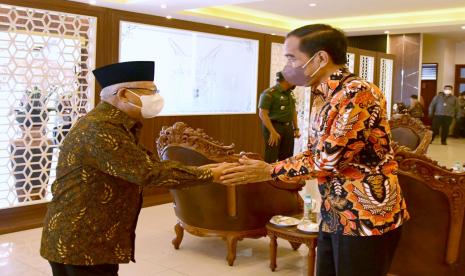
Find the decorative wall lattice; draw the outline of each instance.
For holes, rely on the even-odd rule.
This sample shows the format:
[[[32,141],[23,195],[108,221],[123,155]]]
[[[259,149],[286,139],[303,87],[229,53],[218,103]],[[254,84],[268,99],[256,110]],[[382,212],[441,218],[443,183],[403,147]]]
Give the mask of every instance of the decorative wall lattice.
[[[373,83],[374,81],[375,57],[361,55],[360,58],[360,66],[359,73],[360,77],[361,77],[366,80]]]
[[[295,140],[294,152],[297,153],[307,150],[308,138],[308,132],[310,112],[310,98],[311,94],[309,88],[301,87],[297,87],[293,92],[296,98],[296,107],[298,118],[298,122],[301,133],[301,137]],[[270,86],[275,85],[276,81],[276,73],[282,70],[287,63],[287,59],[284,54],[284,45],[280,43],[272,43],[271,52],[270,79]]]
[[[394,61],[391,59],[380,58],[380,68],[379,83],[380,89],[384,92],[386,100],[387,106],[388,119],[391,115],[392,97],[392,93],[393,73],[393,69]]]
[[[33,202],[38,203],[49,199],[49,188],[56,176],[55,171],[59,145],[73,124],[93,107],[94,91],[94,79],[91,73],[95,62],[95,46],[96,18],[92,17],[5,5],[0,5],[0,157],[0,209]]]
[[[347,61],[346,65],[348,68],[350,72],[354,73],[355,67],[355,54],[353,53],[349,53],[348,51],[347,56]]]

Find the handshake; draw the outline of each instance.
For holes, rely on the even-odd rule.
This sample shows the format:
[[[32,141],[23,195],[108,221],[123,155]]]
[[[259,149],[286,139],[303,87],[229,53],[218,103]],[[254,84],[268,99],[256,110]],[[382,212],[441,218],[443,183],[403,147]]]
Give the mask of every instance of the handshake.
[[[260,182],[265,181],[272,180],[271,175],[273,168],[273,166],[263,161],[259,160],[250,159],[244,156],[242,156],[237,163],[221,163],[205,165],[198,168],[200,169],[211,170],[213,174],[213,181],[225,185],[240,185],[248,183]]]

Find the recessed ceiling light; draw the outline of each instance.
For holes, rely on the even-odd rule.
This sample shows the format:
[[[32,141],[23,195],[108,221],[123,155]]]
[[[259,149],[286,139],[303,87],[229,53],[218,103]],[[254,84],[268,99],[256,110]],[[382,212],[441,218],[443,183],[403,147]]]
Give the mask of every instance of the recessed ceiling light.
[[[465,25],[461,27],[461,28],[465,30]]]
[[[168,19],[172,19],[172,17],[173,16],[169,15],[165,17]]]
[[[224,27],[228,29],[229,27],[229,25],[225,25]]]
[[[383,32],[386,34],[389,34],[391,32],[387,30]]]
[[[318,5],[315,3],[310,3],[309,6],[311,7],[315,7]]]
[[[167,7],[167,5],[166,4],[162,4],[159,6],[163,9],[166,9]]]
[[[277,34],[273,33],[271,33],[272,36],[273,34],[273,36]]]
[[[94,5],[98,4],[97,3],[96,0],[89,0],[89,4]]]

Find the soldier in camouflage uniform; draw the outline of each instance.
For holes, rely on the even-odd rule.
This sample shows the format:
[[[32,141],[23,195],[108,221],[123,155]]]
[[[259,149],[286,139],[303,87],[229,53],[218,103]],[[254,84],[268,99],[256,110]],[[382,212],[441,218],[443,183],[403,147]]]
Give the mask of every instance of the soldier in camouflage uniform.
[[[263,136],[265,140],[265,161],[269,163],[273,163],[279,160],[283,160],[289,157],[293,156],[294,144],[294,138],[300,137],[300,132],[297,124],[296,103],[292,90],[296,87],[285,80],[281,72],[276,73],[276,85],[272,86],[261,93],[259,103],[259,115],[262,121],[262,126]]]

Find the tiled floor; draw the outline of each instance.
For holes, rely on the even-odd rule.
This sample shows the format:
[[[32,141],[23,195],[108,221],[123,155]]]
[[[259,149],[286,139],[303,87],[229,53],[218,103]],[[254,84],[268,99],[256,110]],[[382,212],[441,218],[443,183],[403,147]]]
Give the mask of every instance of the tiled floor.
[[[225,244],[222,240],[215,238],[200,238],[185,234],[180,250],[174,250],[170,242],[174,236],[173,227],[176,220],[171,204],[144,208],[141,213],[137,230],[136,247],[136,263],[125,264],[120,266],[120,276],[173,276],[190,275],[194,276],[247,275],[259,276],[272,274],[268,267],[268,237],[256,240],[246,239],[238,243],[237,257],[235,266],[229,267],[225,261],[226,251]],[[36,276],[51,275],[51,271],[47,262],[39,256],[41,229],[35,229],[0,236],[0,276]],[[279,247],[278,252],[278,270],[272,275],[306,275],[306,258],[307,250],[304,246],[297,252],[293,251],[287,242],[278,240]]]
[[[220,239],[212,238],[199,238],[186,234],[180,250],[176,251],[171,245],[171,240],[174,236],[173,229],[176,219],[171,204],[142,209],[137,231],[136,246],[136,263],[120,265],[120,275],[125,276],[164,276],[189,275],[193,276],[250,275],[256,276],[265,275],[306,275],[306,258],[307,250],[304,246],[297,252],[293,251],[287,242],[281,241],[278,252],[278,270],[272,274],[268,267],[268,238],[254,240],[246,239],[238,243],[238,254],[235,267],[228,267],[225,258],[225,244]],[[41,229],[35,229],[0,236],[0,276],[16,275],[35,276],[51,275],[51,271],[47,262],[39,256],[39,250]],[[442,164],[451,167],[456,161],[465,162],[465,139],[448,139],[449,146],[440,145],[438,140],[434,141],[429,148],[428,155]],[[312,194],[317,193],[310,181],[307,192]]]
[[[448,145],[441,145],[439,138],[436,138],[433,142],[428,149],[427,155],[434,160],[438,161],[440,164],[451,168],[456,162],[465,163],[465,138],[460,139],[448,138],[447,141]]]

